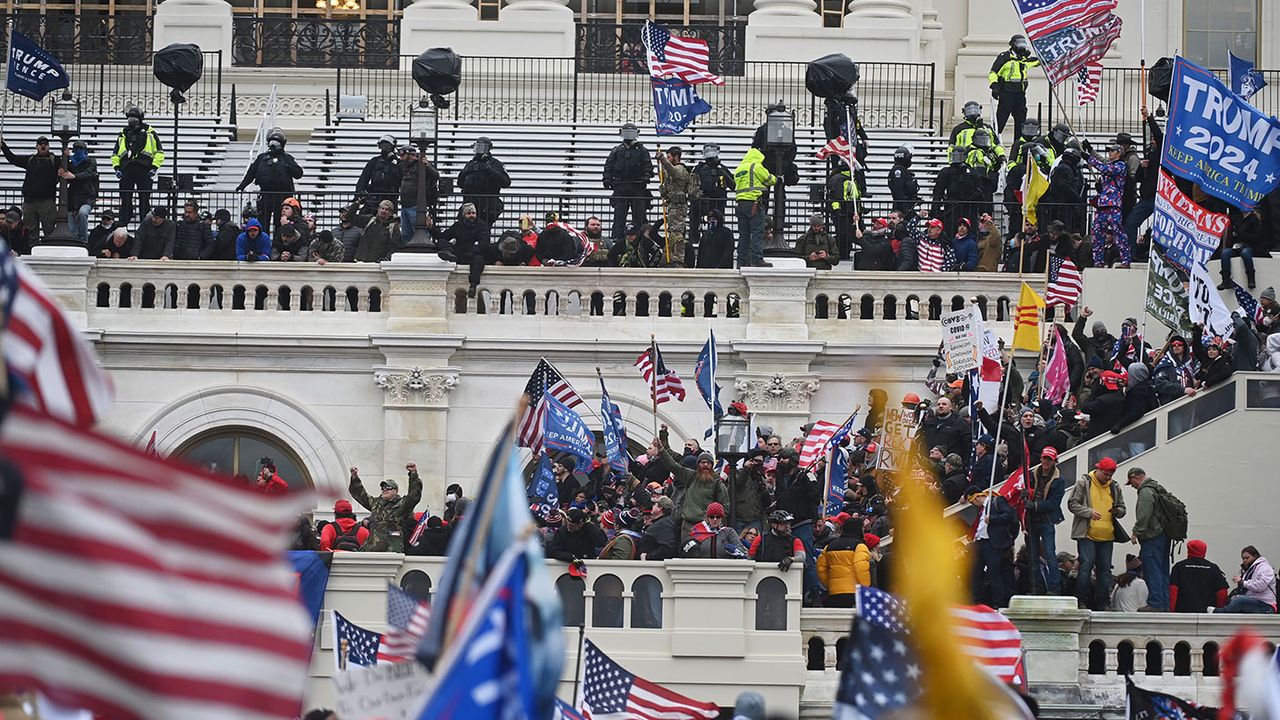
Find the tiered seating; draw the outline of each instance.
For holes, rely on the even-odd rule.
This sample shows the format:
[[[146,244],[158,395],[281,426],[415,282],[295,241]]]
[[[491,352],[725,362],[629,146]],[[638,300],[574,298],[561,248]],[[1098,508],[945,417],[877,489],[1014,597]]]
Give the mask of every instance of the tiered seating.
[[[196,191],[211,190],[225,160],[228,145],[233,139],[234,129],[213,116],[181,116],[176,140],[178,170],[180,174],[191,174]],[[117,136],[124,123],[122,116],[87,115],[83,117],[81,138],[88,144],[90,154],[98,163],[102,194],[108,199],[105,206],[113,207],[118,183],[111,169],[110,159]],[[8,115],[4,120],[4,141],[14,153],[23,156],[34,152],[36,138],[43,135],[51,138],[51,152],[60,152],[60,141],[49,134],[49,118],[45,116],[27,115]],[[156,131],[166,156],[162,174],[172,174],[175,141],[173,117],[151,116],[146,120]],[[12,191],[5,194],[6,202],[18,202],[23,170],[4,162],[0,162],[0,185]]]
[[[607,212],[609,192],[601,186],[601,174],[608,152],[619,142],[617,126],[556,124],[537,125],[483,122],[447,122],[440,125],[439,167],[444,175],[454,178],[469,159],[474,138],[484,135],[494,139],[495,155],[502,159],[513,179],[512,189],[506,191],[508,216],[525,211],[536,213],[555,207],[579,222],[586,214]],[[404,123],[367,122],[316,128],[307,150],[302,189],[344,194],[351,193],[367,159],[375,153],[377,139],[386,132],[404,139]],[[945,164],[945,140],[922,130],[871,130],[868,183],[877,206],[890,200],[886,183],[894,149],[906,142],[915,152],[914,168],[927,194],[937,171]],[[696,126],[680,136],[661,139],[663,145],[679,144],[685,151],[685,161],[690,165],[697,164],[703,143],[718,142],[724,162],[732,169],[748,148],[754,128],[741,126]],[[789,189],[788,220],[794,227],[803,227],[814,207],[808,200],[808,185],[823,182],[824,164],[813,155],[825,142],[819,128],[798,128],[797,137],[801,186]],[[652,150],[658,148],[659,138],[642,130],[641,141]]]

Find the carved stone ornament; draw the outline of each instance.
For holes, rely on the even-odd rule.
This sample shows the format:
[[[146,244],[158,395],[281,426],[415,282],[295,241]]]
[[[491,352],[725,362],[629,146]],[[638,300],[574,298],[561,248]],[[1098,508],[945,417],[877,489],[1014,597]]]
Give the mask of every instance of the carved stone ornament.
[[[375,373],[375,385],[383,390],[391,403],[421,405],[441,405],[445,403],[449,392],[459,384],[459,378],[456,373],[448,372],[434,373],[416,367],[404,374],[388,371]]]
[[[790,379],[777,372],[771,376],[758,378],[739,377],[734,381],[739,398],[744,401],[753,412],[779,412],[784,411],[807,412],[809,401],[819,388],[819,381],[815,378],[798,378]]]

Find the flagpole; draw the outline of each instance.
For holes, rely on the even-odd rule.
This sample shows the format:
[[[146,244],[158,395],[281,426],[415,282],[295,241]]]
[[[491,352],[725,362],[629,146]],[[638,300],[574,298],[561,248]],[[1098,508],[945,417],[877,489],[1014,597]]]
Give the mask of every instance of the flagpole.
[[[996,474],[998,454],[996,448],[1002,439],[1001,434],[1004,420],[1008,391],[1010,385],[1014,350],[1011,347],[1009,363],[1005,364],[1003,378],[1004,384],[1001,394],[1000,406],[997,410],[998,416],[996,434],[993,440],[994,444],[992,452],[997,454],[993,458],[988,491],[994,487]]]
[[[658,358],[655,335],[651,332],[650,362],[651,360],[651,395],[653,418],[654,432],[654,436],[658,438],[659,432],[659,427],[657,393]]]
[[[714,335],[710,319],[708,317],[708,331],[709,343],[708,348],[709,352],[710,380],[709,393],[711,397],[710,407],[713,448],[718,438],[716,436],[716,422],[715,407],[718,400],[716,389],[716,376],[718,361],[717,357],[718,353],[714,339]]]
[[[580,696],[580,680],[584,657],[585,629],[585,617],[583,622],[578,624],[578,649],[573,688],[574,708],[579,710],[582,705],[582,699]]]
[[[661,194],[664,180],[664,171],[662,159],[662,150],[660,140],[657,145],[658,161],[659,191],[659,199],[662,207],[663,227],[664,260],[667,264],[671,264],[670,241],[670,229],[667,222],[667,203],[663,198]]]
[[[1147,108],[1147,76],[1145,59],[1147,46],[1146,39],[1146,0],[1142,0],[1140,6],[1140,26],[1141,30],[1140,53],[1140,118],[1146,114]],[[1144,151],[1148,141],[1147,132],[1147,122],[1141,120]]]

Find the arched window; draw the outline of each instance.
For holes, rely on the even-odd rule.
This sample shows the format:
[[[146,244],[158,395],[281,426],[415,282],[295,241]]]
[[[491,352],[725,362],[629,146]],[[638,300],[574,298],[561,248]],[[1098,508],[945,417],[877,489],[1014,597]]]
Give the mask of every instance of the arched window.
[[[643,575],[634,580],[632,587],[631,628],[658,629],[662,627],[662,584],[655,576]]]
[[[313,480],[307,473],[301,460],[294,451],[277,438],[256,429],[236,427],[218,429],[203,434],[183,444],[174,454],[216,473],[234,476],[241,475],[251,478],[259,474],[259,460],[268,456],[275,462],[277,474],[293,488],[313,487]]]
[[[756,630],[787,630],[787,621],[786,584],[777,577],[766,577],[757,584],[756,593],[757,597],[755,626]]]
[[[433,583],[429,575],[420,570],[410,570],[401,578],[400,588],[408,594],[418,600],[431,602],[432,587]]]
[[[558,577],[555,584],[563,605],[563,625],[567,627],[576,627],[584,623],[585,613],[584,581],[565,573]]]
[[[616,575],[606,574],[597,579],[593,585],[593,598],[592,627],[598,627],[619,628],[623,627],[624,612],[623,607],[623,583]]]

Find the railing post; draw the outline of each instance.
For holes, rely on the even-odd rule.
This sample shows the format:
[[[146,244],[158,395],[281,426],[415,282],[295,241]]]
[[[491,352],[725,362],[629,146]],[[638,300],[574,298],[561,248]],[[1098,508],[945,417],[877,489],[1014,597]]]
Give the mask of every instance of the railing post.
[[[576,124],[578,121],[579,105],[579,76],[580,66],[575,53],[575,57],[573,60],[573,66],[572,70],[573,74],[573,99],[572,122]]]
[[[932,129],[934,121],[933,112],[933,102],[935,98],[936,88],[936,64],[932,62],[929,64],[930,72],[929,95],[930,121],[929,129]]]
[[[340,103],[342,83],[342,69],[340,65],[335,69],[336,73],[336,83],[334,95],[338,103]],[[326,112],[326,124],[329,124],[330,99],[326,94],[325,114]]]
[[[217,116],[221,118],[222,84],[222,65],[223,59],[222,50],[220,49],[216,51],[218,60],[216,78],[217,76]]]
[[[237,100],[236,97],[236,85],[233,83],[230,93],[229,123],[232,128],[238,128]]]
[[[99,62],[99,78],[98,101],[98,112],[101,114],[105,114],[104,105],[105,83],[105,63]]]

